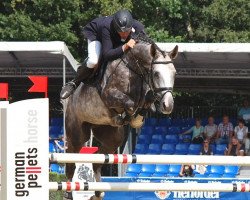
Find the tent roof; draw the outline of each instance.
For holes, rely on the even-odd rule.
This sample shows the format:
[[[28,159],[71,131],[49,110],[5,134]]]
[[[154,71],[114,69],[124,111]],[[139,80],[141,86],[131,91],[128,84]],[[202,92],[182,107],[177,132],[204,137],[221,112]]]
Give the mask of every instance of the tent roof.
[[[179,46],[179,54],[175,62],[175,66],[177,70],[176,82],[175,87],[183,90],[192,91],[202,91],[221,92],[248,92],[250,88],[250,43],[157,43],[160,48],[168,52],[172,50],[176,44]],[[58,41],[53,42],[0,42],[0,77],[25,77],[30,74],[35,75],[47,75],[50,77],[57,77],[61,78],[63,75],[63,59],[65,56],[66,64],[67,77],[73,77],[78,65],[78,62],[74,59],[65,43]]]
[[[62,68],[63,64],[62,59],[65,56],[67,64],[69,64],[72,68],[76,69],[78,64],[70,52],[68,48],[64,42],[56,41],[51,42],[0,42],[0,68],[21,67],[27,68],[28,67],[45,67],[43,68],[50,67],[58,67]]]

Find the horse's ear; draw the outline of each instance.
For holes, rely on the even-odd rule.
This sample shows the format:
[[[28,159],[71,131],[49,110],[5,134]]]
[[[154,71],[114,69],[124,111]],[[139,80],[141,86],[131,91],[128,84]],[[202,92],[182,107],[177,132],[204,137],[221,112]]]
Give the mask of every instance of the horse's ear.
[[[177,44],[171,52],[169,52],[169,55],[171,59],[175,59],[177,57],[178,53],[178,46]]]
[[[156,48],[154,44],[151,44],[150,51],[151,56],[154,58],[156,55]]]

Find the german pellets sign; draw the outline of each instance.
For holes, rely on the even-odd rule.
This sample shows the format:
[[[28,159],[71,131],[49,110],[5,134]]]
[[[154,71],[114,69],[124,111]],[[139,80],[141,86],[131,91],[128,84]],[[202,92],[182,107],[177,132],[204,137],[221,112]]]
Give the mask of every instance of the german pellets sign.
[[[43,141],[48,141],[48,99],[34,99],[17,102],[9,105],[7,109],[7,134],[5,139],[6,143],[5,147],[7,154],[7,162],[1,161],[5,163],[3,171],[8,174],[5,178],[7,182],[6,195],[7,199],[15,200],[16,199],[28,199],[32,200],[43,197],[48,197],[48,188],[44,188],[48,186],[48,174],[49,170],[48,161],[48,142],[44,143]]]

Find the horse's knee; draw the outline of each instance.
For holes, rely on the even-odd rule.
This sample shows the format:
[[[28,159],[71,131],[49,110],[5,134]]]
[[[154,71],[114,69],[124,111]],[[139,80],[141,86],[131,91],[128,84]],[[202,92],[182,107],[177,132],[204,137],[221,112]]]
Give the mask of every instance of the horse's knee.
[[[72,179],[74,175],[74,172],[76,167],[74,163],[70,163],[72,164],[66,164],[66,176],[69,180],[73,180]]]

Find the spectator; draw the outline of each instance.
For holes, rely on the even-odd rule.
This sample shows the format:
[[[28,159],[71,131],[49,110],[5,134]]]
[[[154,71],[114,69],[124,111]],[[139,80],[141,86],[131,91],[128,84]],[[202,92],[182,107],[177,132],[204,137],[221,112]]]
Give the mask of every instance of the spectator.
[[[247,156],[250,155],[250,131],[249,133],[248,131],[247,136],[245,140],[245,153]]]
[[[193,165],[182,165],[180,171],[179,176],[182,177],[193,177],[194,175],[193,170],[194,172],[195,166]]]
[[[229,122],[229,117],[226,115],[223,116],[223,121],[219,124],[217,134],[216,144],[228,144],[230,141],[233,135],[233,126],[231,122]]]
[[[207,140],[208,138],[210,142],[213,143],[216,138],[217,130],[217,126],[218,125],[214,124],[214,119],[211,115],[208,119],[208,124],[205,126],[204,131],[204,136]]]
[[[243,119],[239,119],[238,122],[238,126],[235,127],[234,132],[235,136],[241,144],[244,144],[247,137],[248,131],[248,127],[244,126],[244,121]]]
[[[232,156],[244,156],[244,145],[240,143],[236,137],[232,137],[231,143],[228,146],[225,151],[225,155]]]
[[[211,146],[210,148],[210,143],[208,139],[205,139],[203,143],[203,145],[200,151],[200,155],[213,155],[213,152]]]
[[[196,118],[195,125],[196,126],[194,126],[190,129],[186,131],[183,133],[182,134],[182,135],[192,133],[192,143],[199,144],[201,144],[203,141],[203,136],[204,128],[205,127],[201,126],[201,120],[198,118]]]
[[[244,119],[246,125],[250,125],[250,110],[249,103],[247,99],[246,98],[243,102],[243,107],[241,108],[240,109],[238,113],[238,118],[240,119]]]

